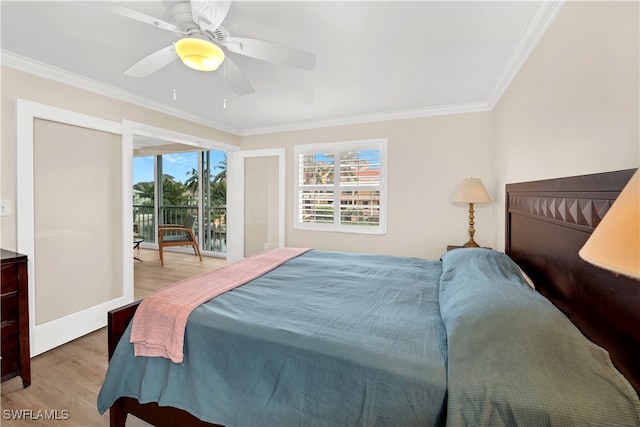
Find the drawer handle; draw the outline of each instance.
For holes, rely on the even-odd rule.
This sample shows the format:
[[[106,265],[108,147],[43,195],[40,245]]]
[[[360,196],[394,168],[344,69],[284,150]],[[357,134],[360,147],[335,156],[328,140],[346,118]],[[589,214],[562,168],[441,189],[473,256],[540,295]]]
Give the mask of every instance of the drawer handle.
[[[14,296],[18,294],[18,293],[17,289],[16,291],[9,292],[2,294],[0,294],[0,297],[4,298],[5,297],[10,297]]]

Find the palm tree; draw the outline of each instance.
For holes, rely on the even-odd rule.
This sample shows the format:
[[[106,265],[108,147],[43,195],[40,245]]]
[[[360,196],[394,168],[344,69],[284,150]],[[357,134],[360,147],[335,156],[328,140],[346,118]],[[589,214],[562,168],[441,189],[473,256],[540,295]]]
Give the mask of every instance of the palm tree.
[[[227,172],[227,154],[225,153],[222,158],[218,165],[213,168],[214,169],[220,169],[221,171],[219,172],[213,177],[212,182],[216,183],[220,183],[225,182],[226,184]]]
[[[185,182],[186,190],[193,194],[197,194],[198,190],[198,181],[199,179],[198,174],[198,170],[194,168],[193,167],[191,171],[186,173],[189,177]]]
[[[154,182],[140,182],[133,185],[134,189],[141,191],[140,196],[142,200],[141,204],[148,205],[153,205],[154,195]]]

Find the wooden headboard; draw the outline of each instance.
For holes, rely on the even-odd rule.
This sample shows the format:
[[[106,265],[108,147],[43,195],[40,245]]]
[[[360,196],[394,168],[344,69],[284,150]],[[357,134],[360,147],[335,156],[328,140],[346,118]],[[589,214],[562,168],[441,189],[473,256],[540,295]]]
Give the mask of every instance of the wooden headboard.
[[[640,396],[640,282],[593,266],[580,258],[578,252],[632,175],[636,169],[539,181],[510,184],[506,185],[506,232],[505,251],[529,276],[535,284],[537,290],[555,304],[591,341],[608,350],[614,365],[625,375]]]

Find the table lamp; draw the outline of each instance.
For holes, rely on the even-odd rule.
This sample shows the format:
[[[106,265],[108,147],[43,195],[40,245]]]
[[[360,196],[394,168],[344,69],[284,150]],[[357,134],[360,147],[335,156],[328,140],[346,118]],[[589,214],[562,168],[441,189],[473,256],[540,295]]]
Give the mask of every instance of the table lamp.
[[[634,278],[640,279],[640,172],[636,171],[579,252],[580,257],[592,264],[605,269]]]
[[[470,237],[468,242],[463,245],[463,247],[480,247],[474,240],[475,229],[474,228],[474,203],[488,203],[492,201],[484,186],[479,178],[465,178],[460,185],[453,199],[453,202],[468,203],[469,209],[469,227],[468,231]]]

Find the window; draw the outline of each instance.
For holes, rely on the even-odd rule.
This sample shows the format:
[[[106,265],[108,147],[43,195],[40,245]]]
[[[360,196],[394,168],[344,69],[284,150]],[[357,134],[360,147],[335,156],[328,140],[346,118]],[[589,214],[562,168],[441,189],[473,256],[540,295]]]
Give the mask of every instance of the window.
[[[324,144],[298,145],[294,147],[295,193],[294,227],[299,229],[381,234],[386,233],[386,140],[369,140]]]

